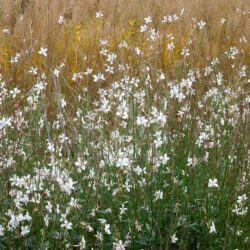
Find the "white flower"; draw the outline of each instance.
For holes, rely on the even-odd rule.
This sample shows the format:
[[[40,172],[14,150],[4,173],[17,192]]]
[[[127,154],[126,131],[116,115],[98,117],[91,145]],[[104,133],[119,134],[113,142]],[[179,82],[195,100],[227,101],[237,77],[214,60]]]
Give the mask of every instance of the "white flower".
[[[146,24],[151,23],[152,22],[152,18],[153,17],[149,16],[145,18],[144,19]]]
[[[141,167],[140,166],[136,166],[138,167],[134,168],[134,172],[138,175],[141,175],[143,171]]]
[[[223,24],[227,21],[226,20],[225,18],[221,18],[220,21],[221,24]]]
[[[28,226],[21,226],[21,235],[24,236],[30,232],[30,227]]]
[[[72,223],[65,219],[61,225],[61,227],[67,229],[68,230],[72,229]]]
[[[237,236],[240,236],[243,232],[243,231],[238,229],[236,233]]]
[[[98,19],[103,17],[103,12],[102,11],[98,11],[97,13],[96,11],[96,18],[98,18]]]
[[[216,179],[209,179],[208,186],[210,188],[218,188],[219,187],[218,182],[218,180]]]
[[[189,157],[188,160],[187,166],[190,166],[195,167],[198,163],[198,161],[196,157],[194,155],[193,157]]]
[[[178,241],[178,237],[177,239],[175,232],[171,237],[171,241],[173,244],[177,242]]]
[[[235,56],[239,54],[239,51],[237,47],[230,47],[229,51],[226,51],[225,53],[229,60],[230,59],[235,59]]]
[[[159,34],[157,30],[152,28],[151,28],[148,33],[149,33],[149,37],[148,40],[150,40],[155,41],[159,36]]]
[[[163,198],[163,192],[161,190],[157,190],[159,191],[156,191],[154,195],[155,199],[155,201],[162,200]]]
[[[205,23],[202,19],[201,21],[197,23],[198,26],[200,30],[204,28],[206,24],[206,21]]]
[[[79,157],[78,157],[76,162],[73,164],[77,167],[77,171],[80,172],[84,171],[86,168],[87,161],[81,161],[83,160]]]
[[[103,81],[105,80],[105,78],[103,74],[99,73],[97,75],[93,75],[94,81],[94,82]]]
[[[64,108],[67,104],[67,103],[63,97],[61,100],[61,107]]]
[[[20,53],[15,53],[17,54],[13,57],[11,57],[11,63],[13,64],[18,63],[21,56]]]
[[[78,208],[77,209],[81,207],[82,206],[78,204],[76,199],[72,197],[71,196],[70,204],[69,202],[70,207],[74,208]]]
[[[140,48],[136,47],[135,46],[135,51],[136,55],[139,55],[137,56],[143,55],[143,53]]]
[[[37,75],[38,68],[37,70],[37,68],[31,67],[29,71],[29,73],[34,74],[32,75]]]
[[[6,34],[10,34],[10,30],[5,28],[6,29],[2,29],[2,32]]]
[[[243,196],[238,196],[237,199],[237,203],[242,204],[243,202],[247,200],[247,198],[246,194],[241,195]]]
[[[47,213],[46,216],[44,218],[44,223],[46,227],[49,225],[49,217]]]
[[[52,214],[50,213],[52,213],[52,209],[53,207],[51,203],[51,202],[48,201],[46,206],[44,207],[47,209],[48,213]]]
[[[21,92],[16,86],[13,90],[10,90],[10,94],[11,94],[14,99],[17,95],[18,94]]]
[[[26,212],[25,216],[23,218],[28,221],[32,221],[32,218],[29,214],[29,212]]]
[[[111,64],[113,64],[115,60],[117,57],[118,56],[114,53],[110,53],[109,55],[108,53],[107,61]]]
[[[167,49],[172,52],[173,51],[175,47],[174,43],[169,43],[171,44],[167,44]]]
[[[0,236],[4,236],[4,231],[5,231],[4,227],[0,224]]]
[[[73,73],[73,75],[71,79],[73,81],[81,80],[83,77],[81,72],[77,72],[79,73]]]
[[[101,218],[97,220],[102,224],[106,224],[107,220],[106,222],[106,219]]]
[[[117,243],[113,243],[113,249],[116,250],[125,250],[126,248],[125,249],[125,244],[123,244],[123,243],[120,239]]]
[[[6,128],[11,126],[11,124],[12,118],[8,118],[2,117],[4,118],[0,119],[0,131]]]
[[[67,194],[71,194],[72,190],[74,190],[74,186],[75,182],[72,182],[74,181],[70,178],[68,179],[66,183],[61,183],[62,181],[58,178],[57,180],[60,185],[62,190],[66,192]]]
[[[241,36],[239,40],[241,44],[242,43],[247,43],[247,40],[245,36]]]
[[[101,232],[97,231],[97,234],[95,236],[99,241],[103,241],[103,236]]]
[[[101,46],[106,46],[108,44],[108,40],[104,39],[100,39],[99,41]]]
[[[127,168],[131,165],[131,162],[129,158],[124,156],[122,156],[118,158],[116,162],[116,166],[119,168],[124,168],[122,167]]]
[[[81,240],[79,245],[80,249],[81,250],[86,249],[86,242],[84,236],[83,236]]]
[[[49,141],[47,143],[47,149],[48,151],[53,153],[54,151],[55,153],[55,147],[53,143]]]
[[[99,53],[102,55],[106,56],[108,52],[108,50],[103,47],[100,51]]]
[[[87,68],[85,72],[84,71],[84,75],[90,75],[92,73],[93,69]]]
[[[104,65],[106,66],[106,70],[105,71],[111,74],[115,73],[114,72],[114,67],[108,65]]]
[[[121,48],[128,48],[128,46],[127,42],[123,40],[124,41],[120,41],[122,42],[118,45],[119,50]]]
[[[107,224],[106,223],[105,228],[104,230],[106,234],[110,235],[111,234],[110,225],[111,224]]]
[[[64,25],[65,21],[64,16],[59,16],[58,19],[58,23],[62,25],[63,23]]]
[[[142,33],[146,31],[147,29],[147,25],[143,25],[141,26],[140,27],[140,32]]]
[[[57,77],[59,77],[59,74],[60,72],[56,67],[53,72],[53,74]]]
[[[184,48],[183,47],[181,54],[183,57],[186,57],[190,55],[189,50],[190,49]]]
[[[167,39],[172,40],[174,40],[174,35],[173,37],[172,33],[168,34],[167,35]]]
[[[161,160],[162,160],[162,164],[165,164],[163,165],[167,164],[167,163],[170,159],[166,153],[165,153]]]
[[[209,229],[209,233],[211,234],[216,232],[216,230],[214,222],[212,222]]]
[[[164,16],[162,22],[163,23],[172,23],[178,20],[179,18],[176,14],[172,16],[170,15]]]
[[[41,47],[38,53],[40,55],[47,57],[47,53],[48,49],[46,48]]]
[[[120,215],[121,215],[125,214],[128,209],[124,206],[124,205],[123,203],[121,208],[119,208],[120,210]]]
[[[142,117],[138,116],[136,122],[136,123],[138,126],[142,126],[147,127],[148,125],[148,119],[146,117],[142,116],[140,116]]]

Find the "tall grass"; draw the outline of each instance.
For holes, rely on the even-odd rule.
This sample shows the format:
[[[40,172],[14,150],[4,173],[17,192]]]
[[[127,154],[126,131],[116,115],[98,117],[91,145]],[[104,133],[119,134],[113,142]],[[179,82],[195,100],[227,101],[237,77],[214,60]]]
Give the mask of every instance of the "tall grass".
[[[250,147],[249,31],[249,10],[245,1],[75,1],[1,1],[0,68],[0,249],[211,249],[250,249],[249,180]]]

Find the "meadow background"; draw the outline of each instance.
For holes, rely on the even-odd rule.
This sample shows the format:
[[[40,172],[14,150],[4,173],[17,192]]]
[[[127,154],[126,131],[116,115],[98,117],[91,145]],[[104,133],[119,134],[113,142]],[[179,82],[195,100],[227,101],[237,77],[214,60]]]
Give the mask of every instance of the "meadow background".
[[[250,249],[250,132],[250,80],[249,75],[250,53],[249,37],[250,33],[250,7],[248,1],[232,0],[193,0],[189,1],[137,0],[42,0],[0,1],[0,249],[112,249],[116,250],[133,249]]]

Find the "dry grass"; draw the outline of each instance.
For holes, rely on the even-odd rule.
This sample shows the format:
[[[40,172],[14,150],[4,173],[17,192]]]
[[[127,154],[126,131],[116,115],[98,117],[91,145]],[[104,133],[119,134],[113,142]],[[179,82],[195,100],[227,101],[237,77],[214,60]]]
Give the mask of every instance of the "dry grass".
[[[247,25],[243,26],[241,22],[241,16],[237,15],[236,8],[246,9],[247,5],[247,1],[235,0],[219,0],[221,1],[212,0],[208,1],[200,0],[185,1],[181,0],[165,1],[161,0],[147,1],[122,0],[90,1],[74,0],[76,1],[64,0],[29,0],[9,1],[1,0],[1,19],[4,25],[9,26],[18,39],[19,44],[26,43],[20,39],[25,39],[29,40],[31,31],[33,39],[39,39],[47,42],[51,38],[51,34],[57,30],[56,20],[59,15],[64,15],[67,20],[67,24],[73,26],[80,23],[83,24],[93,19],[96,11],[101,10],[105,13],[105,22],[101,31],[110,34],[120,32],[126,26],[129,19],[135,19],[140,22],[146,16],[151,15],[156,23],[159,22],[159,18],[166,14],[177,13],[183,8],[185,8],[185,16],[182,21],[188,23],[192,17],[205,19],[211,21],[210,25],[216,24],[221,17],[229,18],[229,23],[231,30],[237,29],[240,24],[241,30],[247,28]]]
[[[204,54],[199,59],[200,64],[206,64],[203,60],[207,57],[215,57],[222,53],[222,43],[226,46],[232,46],[237,44],[242,34],[249,35],[249,28],[247,16],[237,11],[237,7],[241,10],[245,10],[247,5],[246,1],[235,0],[205,1],[198,0],[188,1],[179,0],[171,1],[156,0],[152,1],[116,0],[96,1],[74,0],[76,1],[64,0],[28,0],[10,1],[0,0],[0,22],[1,28],[9,28],[12,34],[6,38],[1,33],[0,52],[1,57],[0,70],[3,73],[10,72],[11,65],[7,60],[17,52],[23,53],[27,50],[32,50],[37,49],[42,45],[49,48],[51,52],[47,62],[49,67],[55,66],[57,62],[66,60],[72,73],[90,62],[83,63],[83,57],[91,55],[98,57],[97,37],[109,37],[115,49],[118,42],[125,38],[134,42],[138,39],[137,33],[138,27],[145,16],[152,15],[156,28],[160,23],[162,16],[168,14],[180,13],[184,7],[186,13],[178,24],[173,26],[168,26],[164,32],[167,33],[171,32],[177,38],[178,46],[181,47],[186,39],[190,29],[191,18],[193,17],[207,21],[208,25],[203,40]],[[30,65],[33,59],[39,64],[39,58],[26,58],[18,69],[18,75],[15,69],[11,70],[13,79],[26,79],[25,72]],[[105,14],[104,18],[101,22],[95,19],[95,12],[101,9]],[[64,15],[67,24],[62,27],[58,25],[57,21],[58,15]],[[221,17],[227,18],[228,22],[226,28],[222,30],[218,24]],[[162,56],[162,64],[165,68],[164,56]],[[230,39],[226,40],[228,35],[230,35]],[[96,64],[100,61],[95,60]],[[141,40],[136,42],[140,44]]]
[[[190,249],[250,249],[250,213],[249,206],[250,176],[249,125],[250,111],[249,76],[250,52],[249,7],[246,0],[105,0],[0,0],[0,213],[0,249],[112,249],[116,250],[135,249],[185,250]],[[176,15],[180,18],[175,21],[161,22],[164,15]],[[65,24],[58,23],[58,16],[64,16]],[[101,18],[96,18],[96,12],[101,11],[105,15]],[[152,22],[144,20],[147,16],[152,16]]]

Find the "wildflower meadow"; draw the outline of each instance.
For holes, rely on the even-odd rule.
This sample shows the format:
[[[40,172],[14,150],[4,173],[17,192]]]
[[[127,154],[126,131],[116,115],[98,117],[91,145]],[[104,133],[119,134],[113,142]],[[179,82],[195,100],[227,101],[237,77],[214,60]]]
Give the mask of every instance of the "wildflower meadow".
[[[45,250],[49,249],[158,250],[195,250],[250,250],[250,78],[249,74],[250,58],[250,5],[248,1],[210,0],[171,1],[151,0],[106,0],[102,1],[36,0],[1,1],[0,10],[0,249],[30,249]]]

